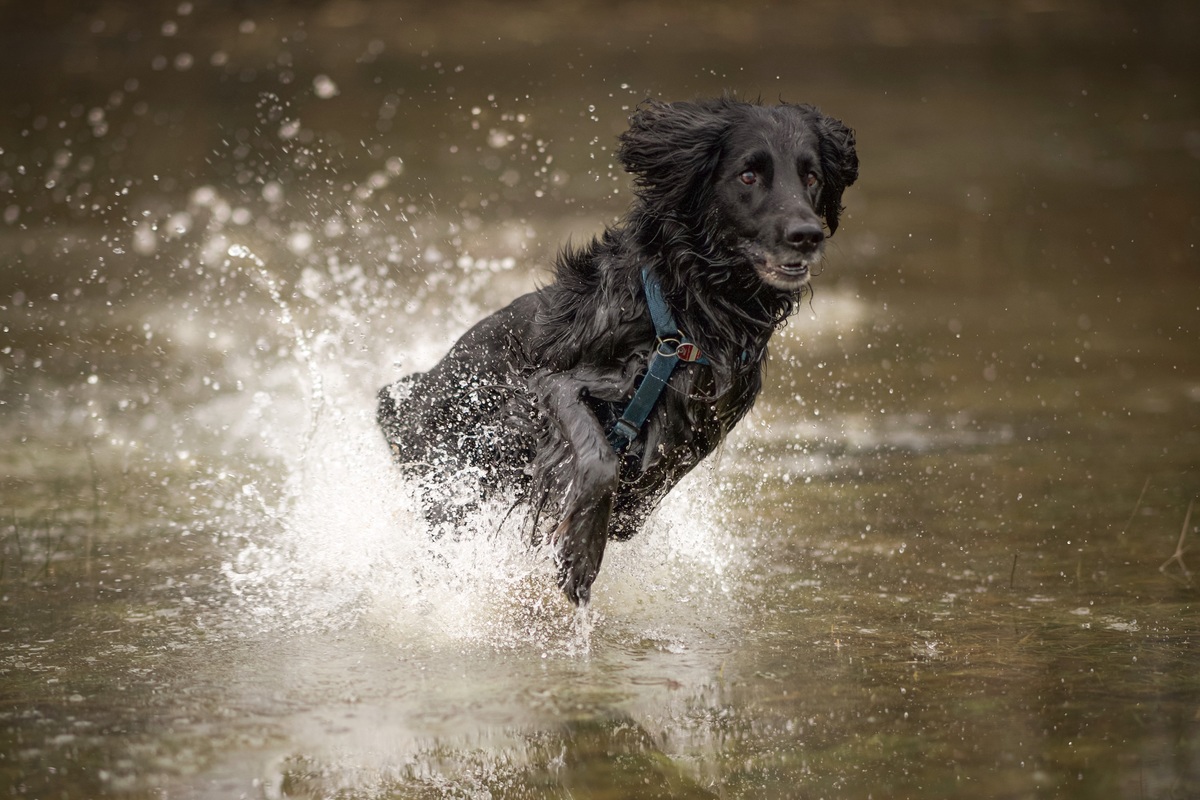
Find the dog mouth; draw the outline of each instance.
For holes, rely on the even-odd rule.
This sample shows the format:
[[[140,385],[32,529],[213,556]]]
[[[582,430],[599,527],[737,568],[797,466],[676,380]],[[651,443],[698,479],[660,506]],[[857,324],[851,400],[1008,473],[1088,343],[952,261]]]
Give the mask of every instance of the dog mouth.
[[[755,265],[761,279],[767,284],[786,291],[796,291],[803,287],[809,280],[814,261],[810,259],[791,261],[777,261],[768,257]]]
[[[809,271],[809,265],[807,261],[779,264],[776,271],[785,276],[795,279],[800,279],[807,278]]]
[[[785,247],[772,247],[753,241],[744,241],[738,249],[749,264],[760,281],[770,287],[787,293],[797,293],[805,288],[822,258],[823,253],[822,248],[804,249]]]

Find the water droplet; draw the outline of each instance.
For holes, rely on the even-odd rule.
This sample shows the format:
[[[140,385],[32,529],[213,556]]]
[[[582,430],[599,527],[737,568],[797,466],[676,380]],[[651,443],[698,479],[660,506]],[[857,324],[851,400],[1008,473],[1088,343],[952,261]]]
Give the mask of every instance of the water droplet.
[[[321,99],[331,99],[339,94],[339,90],[335,82],[326,75],[322,74],[316,76],[313,80],[313,86],[316,96]]]

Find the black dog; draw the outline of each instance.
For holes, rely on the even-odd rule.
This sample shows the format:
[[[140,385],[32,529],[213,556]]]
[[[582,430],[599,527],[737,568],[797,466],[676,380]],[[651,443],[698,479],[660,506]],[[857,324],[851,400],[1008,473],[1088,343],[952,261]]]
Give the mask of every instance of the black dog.
[[[587,603],[608,539],[630,538],[662,497],[724,438],[750,409],[760,390],[768,339],[794,309],[826,244],[822,218],[831,235],[837,228],[843,190],[858,178],[854,131],[808,105],[767,106],[721,99],[691,103],[644,102],[633,115],[617,154],[635,180],[636,200],[625,219],[584,248],[562,252],[557,260],[555,283],[519,298],[470,329],[431,371],[404,378],[380,392],[378,420],[399,462],[425,480],[429,516],[452,520],[454,504],[436,492],[474,475],[481,494],[507,490],[528,503],[535,542],[547,534],[554,547],[559,584],[574,603]]]

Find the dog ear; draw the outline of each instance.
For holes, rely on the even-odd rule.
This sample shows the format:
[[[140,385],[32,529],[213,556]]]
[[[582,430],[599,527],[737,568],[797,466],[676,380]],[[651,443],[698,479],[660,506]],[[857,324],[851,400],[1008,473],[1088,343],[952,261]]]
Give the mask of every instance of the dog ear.
[[[633,175],[636,192],[649,207],[664,209],[697,209],[703,201],[712,174],[717,168],[730,118],[724,112],[728,103],[723,100],[698,103],[686,102],[664,103],[646,99],[630,118],[630,128],[619,137],[617,156],[627,171]]]
[[[859,165],[854,131],[837,119],[822,115],[818,122],[819,138],[819,150],[825,181],[816,211],[824,217],[832,235],[838,227],[838,219],[842,210],[841,199],[844,190],[857,180]]]

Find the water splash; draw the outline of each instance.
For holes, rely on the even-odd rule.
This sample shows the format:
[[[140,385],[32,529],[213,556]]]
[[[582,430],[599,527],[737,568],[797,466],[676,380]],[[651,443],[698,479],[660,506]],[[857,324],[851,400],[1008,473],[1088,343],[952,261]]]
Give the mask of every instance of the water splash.
[[[367,282],[341,285],[334,303],[318,288],[335,277],[310,269],[290,291],[253,249],[234,243],[220,267],[228,279],[256,292],[274,313],[257,315],[255,341],[270,340],[253,358],[228,361],[240,393],[196,410],[196,418],[239,416],[251,423],[233,427],[225,452],[238,452],[241,437],[251,437],[274,469],[241,473],[231,460],[222,469],[238,487],[227,523],[241,544],[221,568],[247,624],[260,630],[312,631],[365,626],[391,641],[481,645],[493,649],[533,648],[542,652],[583,656],[590,651],[596,630],[623,636],[660,636],[669,647],[680,646],[679,608],[695,609],[697,625],[706,603],[731,597],[726,572],[736,558],[729,540],[720,533],[719,490],[706,469],[691,477],[635,541],[611,546],[593,607],[576,613],[555,586],[549,551],[531,546],[521,532],[522,514],[501,498],[476,510],[452,535],[436,535],[420,512],[419,489],[392,461],[374,421],[373,394],[388,370],[372,364],[359,346],[361,323],[352,306],[372,302],[354,293],[372,290]],[[391,327],[408,331],[397,337],[406,361],[429,361],[446,346],[441,337],[417,337],[425,311],[390,310]],[[494,274],[496,262],[458,258],[456,264]],[[661,618],[656,601],[666,596],[675,608],[670,622]]]
[[[718,544],[719,522],[708,515],[712,508],[665,508],[636,540],[611,546],[593,607],[575,612],[555,585],[548,549],[530,546],[520,530],[521,520],[502,499],[474,511],[453,535],[436,536],[420,513],[419,490],[392,462],[368,408],[331,410],[322,420],[311,443],[312,459],[296,458],[283,508],[268,508],[255,484],[247,484],[246,497],[257,505],[262,529],[223,567],[230,584],[258,624],[300,630],[366,625],[391,641],[482,645],[498,649],[537,648],[545,652],[585,655],[591,647],[593,632],[613,618],[618,629],[633,625],[642,637],[659,631],[664,641],[678,639],[673,620],[659,618],[660,599],[669,607],[701,610],[715,599],[729,600],[731,586],[725,573],[733,560],[730,544]]]
[[[704,467],[684,482],[632,542],[610,545],[591,608],[577,614],[555,586],[550,553],[530,546],[520,531],[522,515],[501,500],[477,510],[453,536],[435,536],[419,511],[418,490],[393,463],[373,419],[376,389],[403,373],[431,367],[464,330],[501,303],[537,285],[540,268],[522,261],[529,237],[473,230],[461,218],[443,218],[403,194],[403,165],[380,148],[346,157],[322,143],[285,102],[266,92],[256,109],[259,124],[220,157],[254,180],[234,184],[191,186],[174,198],[134,198],[127,228],[109,230],[104,246],[145,267],[145,285],[125,281],[126,301],[147,346],[162,349],[162,372],[138,376],[149,388],[126,432],[115,414],[96,418],[135,444],[150,466],[186,483],[193,517],[179,527],[214,533],[230,600],[223,622],[253,636],[266,631],[364,630],[396,646],[409,642],[588,657],[600,641],[655,641],[667,649],[686,648],[690,636],[734,616],[739,553],[722,520],[723,490]],[[108,385],[87,385],[99,405]]]

